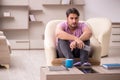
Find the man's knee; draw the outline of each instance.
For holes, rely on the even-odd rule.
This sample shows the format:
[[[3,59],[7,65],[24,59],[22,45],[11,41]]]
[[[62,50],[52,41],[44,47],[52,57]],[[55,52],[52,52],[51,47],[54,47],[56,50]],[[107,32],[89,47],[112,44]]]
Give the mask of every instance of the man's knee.
[[[67,40],[59,39],[58,38],[58,42],[67,42]]]
[[[58,39],[58,46],[60,44],[69,45],[70,44],[68,40],[66,40]]]

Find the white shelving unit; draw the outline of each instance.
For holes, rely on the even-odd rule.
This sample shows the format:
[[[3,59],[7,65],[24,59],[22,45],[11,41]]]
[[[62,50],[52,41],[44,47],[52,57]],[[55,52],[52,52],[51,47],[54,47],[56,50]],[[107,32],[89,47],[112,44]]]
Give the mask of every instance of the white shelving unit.
[[[119,22],[115,22],[113,23],[112,24],[112,28],[111,37],[110,46],[113,48],[120,48],[120,23]]]

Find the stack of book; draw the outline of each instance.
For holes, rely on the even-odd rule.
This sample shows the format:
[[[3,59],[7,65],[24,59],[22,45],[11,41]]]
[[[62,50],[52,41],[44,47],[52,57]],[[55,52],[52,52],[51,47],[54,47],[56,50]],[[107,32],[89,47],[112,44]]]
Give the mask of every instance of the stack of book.
[[[120,68],[120,63],[112,63],[110,64],[102,64],[103,67],[107,69],[115,69]]]

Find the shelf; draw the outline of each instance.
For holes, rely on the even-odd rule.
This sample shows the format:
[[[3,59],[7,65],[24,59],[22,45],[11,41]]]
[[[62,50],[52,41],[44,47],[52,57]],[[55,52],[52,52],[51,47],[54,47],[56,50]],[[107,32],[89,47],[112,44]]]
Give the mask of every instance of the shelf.
[[[35,10],[31,9],[33,10],[29,10],[29,14],[38,13],[40,13],[44,11],[42,10],[36,10],[38,9]]]
[[[42,12],[43,10],[32,9],[32,10],[29,11],[31,12]]]
[[[6,31],[15,30],[28,30],[28,28],[0,28],[0,30]]]
[[[42,23],[42,21],[31,21],[28,23]]]
[[[30,7],[27,5],[0,5],[0,7]]]
[[[117,29],[118,28],[119,30],[120,26],[114,26],[111,28],[116,28]]]
[[[111,42],[116,42],[116,43],[120,42],[120,41],[113,41]]]
[[[112,22],[112,24],[120,24],[120,22]]]
[[[43,4],[43,6],[84,6],[86,4]]]
[[[7,17],[4,16],[0,16],[0,18],[7,19],[14,19],[14,17],[10,16],[5,16]]]

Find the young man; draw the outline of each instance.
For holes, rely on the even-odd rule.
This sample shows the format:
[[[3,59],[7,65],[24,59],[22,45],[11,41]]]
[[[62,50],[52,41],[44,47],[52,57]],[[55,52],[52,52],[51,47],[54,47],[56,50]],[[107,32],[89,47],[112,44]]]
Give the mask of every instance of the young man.
[[[79,15],[80,15],[78,10],[75,8],[71,8],[67,10],[66,13],[67,20],[57,25],[56,32],[56,38],[58,39],[57,44],[57,48],[58,56],[60,57],[64,57],[69,59],[80,58],[80,62],[74,63],[75,67],[77,65],[90,65],[90,63],[88,63],[88,58],[89,56],[88,51],[84,50],[85,45],[89,45],[88,46],[90,45],[90,40],[89,40],[92,34],[92,32],[89,28],[87,24],[83,22],[79,22]]]

